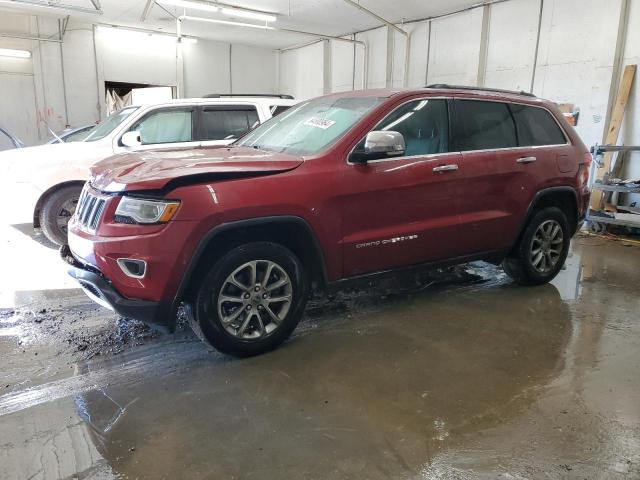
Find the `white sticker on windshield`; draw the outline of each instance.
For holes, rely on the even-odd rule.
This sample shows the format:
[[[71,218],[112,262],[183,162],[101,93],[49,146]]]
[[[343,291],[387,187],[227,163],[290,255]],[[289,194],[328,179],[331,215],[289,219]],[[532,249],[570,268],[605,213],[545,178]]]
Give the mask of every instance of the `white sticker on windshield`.
[[[324,129],[327,129],[336,123],[336,122],[331,120],[319,118],[312,118],[304,122],[304,124],[312,127]]]

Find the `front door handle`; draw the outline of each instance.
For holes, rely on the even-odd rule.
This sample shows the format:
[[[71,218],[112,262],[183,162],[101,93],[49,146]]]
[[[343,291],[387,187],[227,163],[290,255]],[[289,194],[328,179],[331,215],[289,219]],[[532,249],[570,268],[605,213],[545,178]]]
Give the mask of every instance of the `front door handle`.
[[[522,157],[517,159],[516,162],[521,164],[532,163],[538,160],[537,159],[535,156],[529,156],[527,157]]]
[[[459,168],[457,164],[450,164],[448,165],[444,165],[436,167],[433,168],[433,172],[438,172],[455,171]]]

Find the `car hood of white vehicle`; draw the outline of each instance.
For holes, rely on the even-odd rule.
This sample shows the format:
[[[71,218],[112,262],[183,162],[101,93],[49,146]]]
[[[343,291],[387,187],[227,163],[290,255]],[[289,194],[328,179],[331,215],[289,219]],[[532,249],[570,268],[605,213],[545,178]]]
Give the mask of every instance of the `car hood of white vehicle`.
[[[89,167],[94,163],[112,154],[111,146],[92,142],[73,142],[64,144],[50,144],[39,146],[23,148],[0,152],[0,173],[4,177],[8,176],[13,181],[23,182],[39,176],[50,169],[60,170],[71,169],[87,169],[86,179],[89,175]]]

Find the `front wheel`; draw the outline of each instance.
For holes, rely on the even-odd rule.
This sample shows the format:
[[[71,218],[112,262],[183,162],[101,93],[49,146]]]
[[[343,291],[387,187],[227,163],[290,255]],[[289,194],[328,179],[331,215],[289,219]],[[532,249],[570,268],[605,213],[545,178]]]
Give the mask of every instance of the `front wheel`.
[[[269,242],[254,242],[236,247],[214,264],[204,278],[197,293],[194,308],[193,328],[200,338],[222,352],[237,356],[247,356],[259,354],[273,349],[282,343],[296,327],[304,311],[308,294],[308,284],[302,264],[294,253],[281,245]]]
[[[567,218],[563,211],[555,207],[548,207],[537,212],[530,221],[512,255],[504,260],[503,267],[506,273],[517,283],[525,285],[539,285],[551,281],[560,271],[566,259],[570,244],[570,230]]]
[[[81,186],[68,186],[55,191],[47,197],[41,208],[39,217],[40,227],[47,238],[54,243],[58,245],[63,245],[67,243],[67,225],[75,211],[82,188]]]

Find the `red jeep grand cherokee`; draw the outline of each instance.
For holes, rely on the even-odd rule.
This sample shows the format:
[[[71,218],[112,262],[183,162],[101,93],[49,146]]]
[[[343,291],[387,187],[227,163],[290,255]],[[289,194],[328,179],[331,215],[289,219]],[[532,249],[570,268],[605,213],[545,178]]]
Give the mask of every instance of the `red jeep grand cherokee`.
[[[477,259],[503,263],[505,271],[518,283],[534,285],[550,281],[563,266],[571,238],[580,225],[588,203],[587,180],[591,156],[554,104],[524,93],[439,85],[410,91],[373,90],[335,94],[305,101],[263,124],[229,147],[180,149],[116,155],[94,166],[92,178],[84,189],[69,228],[69,245],[62,248],[62,255],[72,266],[70,273],[93,299],[123,316],[173,329],[178,306],[184,303],[196,334],[219,350],[236,355],[258,354],[278,346],[295,328],[301,317],[311,287],[320,288],[355,277],[413,266],[459,263]]]

